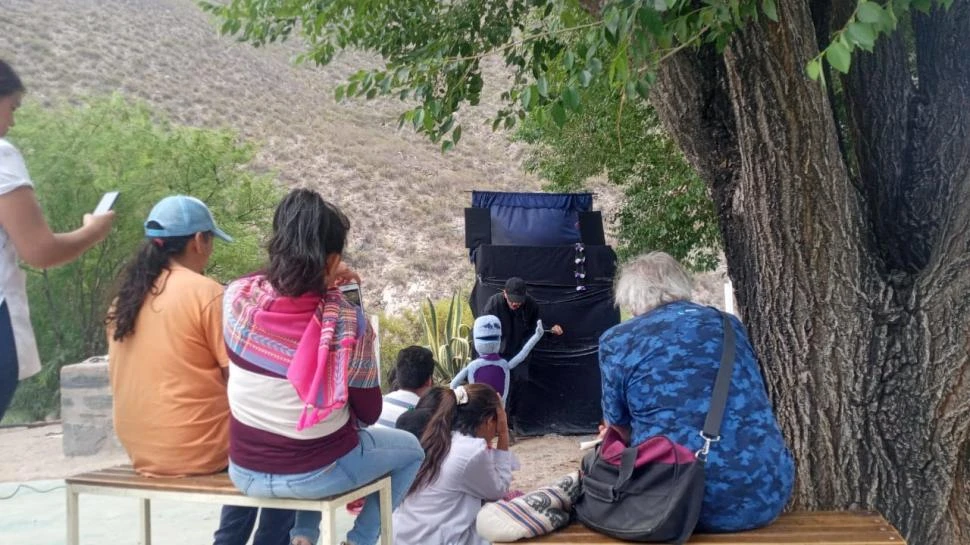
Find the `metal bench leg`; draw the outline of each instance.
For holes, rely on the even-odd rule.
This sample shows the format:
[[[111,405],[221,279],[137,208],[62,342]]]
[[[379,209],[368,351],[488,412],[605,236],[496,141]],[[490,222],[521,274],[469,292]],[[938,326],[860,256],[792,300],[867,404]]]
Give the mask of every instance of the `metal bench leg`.
[[[70,484],[66,486],[67,532],[67,545],[79,545],[79,523],[78,500],[78,495]]]
[[[139,506],[139,517],[140,521],[141,545],[151,545],[151,514],[150,499],[141,499]]]
[[[393,512],[390,480],[387,480],[379,491],[381,528],[380,539],[381,545],[392,545],[393,534],[392,533],[392,510]]]

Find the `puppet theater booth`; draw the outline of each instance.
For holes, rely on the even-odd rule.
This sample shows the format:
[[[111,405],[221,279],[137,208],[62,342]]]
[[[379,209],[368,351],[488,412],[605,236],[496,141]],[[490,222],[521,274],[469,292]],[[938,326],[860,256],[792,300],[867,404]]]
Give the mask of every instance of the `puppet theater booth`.
[[[476,317],[492,295],[501,292],[508,277],[518,276],[526,280],[529,295],[539,304],[539,314],[546,330],[556,323],[562,326],[564,334],[558,337],[547,332],[533,350],[528,361],[512,371],[509,402],[510,425],[521,435],[595,433],[601,418],[601,383],[598,362],[598,338],[606,330],[619,322],[620,316],[612,301],[613,280],[616,269],[616,254],[605,242],[601,212],[592,210],[593,194],[514,193],[473,191],[471,207],[465,209],[466,242],[476,273],[476,282],[470,297],[470,305]]]

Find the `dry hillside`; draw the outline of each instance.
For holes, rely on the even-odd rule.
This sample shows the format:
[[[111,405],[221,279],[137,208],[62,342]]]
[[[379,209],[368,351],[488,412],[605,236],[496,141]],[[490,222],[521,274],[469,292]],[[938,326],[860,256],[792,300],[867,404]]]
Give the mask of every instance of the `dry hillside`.
[[[335,104],[332,89],[343,77],[376,60],[364,55],[345,55],[326,68],[291,63],[299,44],[258,49],[219,36],[212,21],[190,0],[0,0],[0,55],[14,63],[30,90],[29,100],[75,99],[86,95],[116,92],[146,100],[187,125],[232,128],[261,145],[257,167],[277,171],[282,184],[314,187],[344,208],[354,224],[348,258],[363,272],[370,301],[393,311],[426,295],[441,296],[472,276],[463,249],[462,208],[468,204],[470,189],[537,190],[540,182],[519,171],[521,149],[483,124],[488,108],[466,112],[464,137],[459,149],[446,155],[411,130],[397,130],[397,117],[404,105],[395,100]]]
[[[408,129],[397,130],[397,116],[406,105],[392,99],[336,104],[332,88],[354,71],[378,61],[365,54],[345,54],[329,66],[293,65],[299,42],[258,49],[217,35],[215,23],[190,0],[0,0],[0,56],[11,61],[25,80],[31,101],[76,100],[92,95],[117,92],[146,101],[184,124],[207,127],[230,127],[261,146],[256,168],[275,171],[284,185],[316,188],[347,211],[353,223],[348,258],[364,275],[368,304],[393,312],[414,304],[425,296],[444,297],[459,284],[469,287],[473,276],[463,248],[463,215],[471,189],[535,191],[541,182],[521,171],[522,146],[510,143],[505,133],[492,133],[485,123],[502,83],[502,67],[492,65],[481,107],[463,111],[464,135],[458,149],[443,156],[433,144]],[[705,302],[722,303],[723,264],[718,272],[699,278],[698,297]],[[618,191],[597,183],[598,207],[610,218],[618,203]]]

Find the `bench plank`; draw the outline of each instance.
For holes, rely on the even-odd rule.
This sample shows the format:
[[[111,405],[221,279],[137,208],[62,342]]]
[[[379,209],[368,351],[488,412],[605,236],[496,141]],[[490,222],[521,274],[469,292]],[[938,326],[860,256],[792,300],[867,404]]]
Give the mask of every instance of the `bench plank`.
[[[216,474],[184,477],[148,477],[137,474],[131,466],[120,466],[76,475],[65,479],[68,484],[77,485],[114,487],[121,488],[135,488],[155,491],[176,492],[196,492],[213,494],[242,495],[235,487],[225,472]]]
[[[381,525],[380,541],[382,545],[391,545],[392,533],[391,502],[391,481],[389,475],[385,475],[354,489],[330,497],[307,500],[280,498],[262,498],[246,496],[236,489],[226,473],[185,477],[154,478],[138,475],[129,464],[76,475],[65,478],[67,501],[67,545],[79,545],[79,525],[78,496],[82,494],[96,494],[137,498],[140,503],[139,511],[141,544],[151,545],[151,520],[150,505],[152,500],[163,499],[229,505],[291,509],[318,510],[322,512],[324,525],[321,537],[323,544],[335,543],[338,536],[334,535],[333,521],[337,511],[343,509],[348,502],[363,498],[374,493],[379,494]]]
[[[698,534],[692,537],[689,544],[755,545],[906,545],[901,535],[879,514],[870,512],[794,512],[783,515],[773,524],[764,528],[747,532],[730,534]],[[518,544],[571,545],[604,545],[626,543],[594,532],[578,523],[574,523],[564,529],[546,536],[514,542]]]

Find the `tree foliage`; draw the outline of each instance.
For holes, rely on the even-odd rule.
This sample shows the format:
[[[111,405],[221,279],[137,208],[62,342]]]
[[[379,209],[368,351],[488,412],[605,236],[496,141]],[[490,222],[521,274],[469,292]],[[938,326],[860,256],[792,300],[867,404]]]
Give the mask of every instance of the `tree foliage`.
[[[178,194],[194,195],[208,204],[221,227],[236,239],[232,244],[216,243],[208,274],[223,282],[260,267],[262,260],[260,245],[281,192],[270,176],[252,174],[248,167],[255,149],[230,132],[176,126],[144,105],[113,97],[95,99],[81,107],[63,105],[48,109],[29,102],[18,113],[18,123],[8,136],[24,153],[44,213],[52,229],[57,233],[77,228],[83,213],[92,211],[104,191],[120,190],[113,231],[108,238],[73,263],[49,270],[28,270],[28,290],[32,320],[44,364],[41,374],[21,384],[11,410],[24,418],[43,418],[56,408],[60,367],[106,351],[103,321],[122,269],[144,239],[143,222],[152,206],[165,195]]]
[[[455,114],[463,104],[478,105],[484,85],[481,62],[488,56],[500,56],[514,73],[511,85],[502,94],[504,106],[495,113],[492,128],[510,128],[529,115],[563,124],[569,114],[580,111],[582,91],[595,81],[605,81],[627,99],[648,98],[658,64],[684,49],[710,43],[722,51],[734,31],[759,18],[778,19],[776,0],[578,0],[556,1],[539,0],[442,2],[431,0],[336,0],[316,3],[303,0],[230,0],[226,2],[199,1],[202,7],[222,19],[221,31],[258,46],[299,35],[308,47],[301,60],[327,65],[340,50],[357,49],[378,52],[386,62],[385,67],[358,71],[336,89],[336,98],[392,96],[417,104],[402,114],[399,121],[428,136],[447,150],[460,141],[462,128]],[[848,71],[853,50],[871,50],[878,36],[896,29],[897,15],[913,7],[924,11],[936,3],[947,7],[953,0],[894,0],[886,4],[861,0],[844,28],[836,33],[830,45],[803,67],[812,78],[821,78],[823,60],[842,72]]]
[[[603,82],[597,82],[582,92],[582,110],[559,126],[551,119],[541,121],[527,117],[516,137],[535,145],[526,162],[526,168],[551,181],[550,190],[571,191],[582,189],[587,179],[603,174],[623,190],[624,199],[615,219],[619,244],[618,253],[621,259],[652,250],[664,250],[695,270],[712,270],[717,264],[721,245],[717,222],[708,189],[685,159],[677,146],[663,131],[652,107],[645,103],[631,103],[624,108],[621,98]]]

